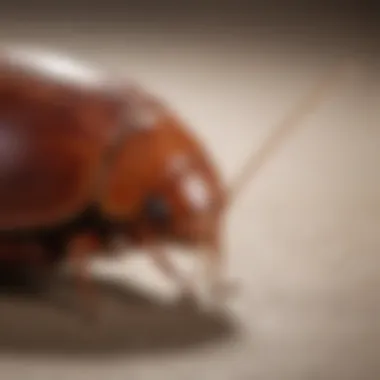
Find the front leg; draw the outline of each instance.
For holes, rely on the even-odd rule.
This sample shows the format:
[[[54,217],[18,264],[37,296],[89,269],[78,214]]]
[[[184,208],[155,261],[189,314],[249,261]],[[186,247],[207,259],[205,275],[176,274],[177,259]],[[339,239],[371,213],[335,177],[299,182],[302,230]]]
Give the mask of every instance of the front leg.
[[[68,245],[68,261],[74,272],[74,278],[77,295],[81,298],[78,299],[83,302],[83,308],[86,314],[90,314],[91,317],[94,317],[96,313],[97,294],[94,288],[94,283],[92,280],[89,266],[90,262],[90,258],[94,251],[100,247],[99,241],[95,235],[91,233],[81,233],[71,238]]]
[[[161,247],[156,246],[150,248],[150,257],[153,261],[156,266],[168,279],[172,281],[179,286],[180,290],[180,295],[181,299],[191,300],[192,301],[196,299],[196,294],[195,283],[189,278],[180,273],[179,269],[173,262],[168,255],[168,252]]]
[[[211,301],[217,304],[222,304],[229,298],[237,293],[240,288],[240,284],[236,281],[226,279],[224,276],[224,259],[225,259],[222,245],[220,235],[215,233],[206,245],[205,260],[206,258],[206,277],[209,282],[209,293],[211,297]]]
[[[143,223],[136,227],[134,236],[135,240],[139,242],[141,246],[145,248],[149,256],[153,263],[165,277],[174,282],[180,288],[180,299],[195,301],[196,296],[195,285],[193,281],[182,274],[168,255],[168,252],[164,249],[162,245],[152,229],[151,230],[147,224]]]

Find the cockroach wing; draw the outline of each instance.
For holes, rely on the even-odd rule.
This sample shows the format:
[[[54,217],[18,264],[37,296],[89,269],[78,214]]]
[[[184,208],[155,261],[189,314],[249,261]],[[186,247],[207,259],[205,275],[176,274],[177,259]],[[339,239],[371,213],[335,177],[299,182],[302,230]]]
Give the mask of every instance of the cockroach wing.
[[[117,113],[111,100],[106,94],[89,87],[80,87],[76,85],[37,75],[25,70],[16,70],[8,65],[0,65],[0,230],[42,227],[60,223],[74,217],[83,210],[92,199],[103,156],[117,125],[115,117]]]

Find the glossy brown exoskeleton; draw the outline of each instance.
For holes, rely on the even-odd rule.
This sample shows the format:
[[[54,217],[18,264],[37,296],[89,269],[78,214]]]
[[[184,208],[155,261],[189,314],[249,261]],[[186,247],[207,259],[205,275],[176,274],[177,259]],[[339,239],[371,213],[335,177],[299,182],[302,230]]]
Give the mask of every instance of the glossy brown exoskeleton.
[[[29,257],[33,247],[34,259],[48,264],[62,258],[69,259],[78,270],[78,279],[82,285],[88,284],[86,264],[95,250],[107,248],[114,237],[123,237],[132,244],[142,244],[149,248],[151,257],[169,275],[179,281],[184,290],[190,290],[190,286],[174,268],[162,248],[162,243],[170,242],[208,248],[213,264],[220,260],[220,236],[221,212],[224,201],[224,190],[217,171],[200,143],[167,106],[137,87],[118,83],[71,60],[46,53],[9,50],[3,53],[0,63],[0,242],[4,241],[3,257],[13,254],[8,239],[23,239],[23,246],[14,244],[14,257],[21,258]]]

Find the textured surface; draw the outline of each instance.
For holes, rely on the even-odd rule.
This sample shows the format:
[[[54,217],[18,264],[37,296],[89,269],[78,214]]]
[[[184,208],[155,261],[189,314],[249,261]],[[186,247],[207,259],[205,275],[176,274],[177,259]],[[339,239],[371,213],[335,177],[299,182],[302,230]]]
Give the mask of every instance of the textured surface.
[[[75,379],[238,380],[304,380],[315,379],[374,380],[380,377],[379,259],[380,237],[380,184],[378,172],[380,132],[379,128],[380,70],[369,48],[350,38],[325,36],[320,40],[299,34],[294,43],[290,37],[270,35],[269,26],[254,37],[250,35],[237,41],[227,35],[198,38],[180,33],[170,37],[156,33],[120,32],[110,27],[105,31],[83,25],[73,39],[74,23],[69,29],[62,24],[41,24],[25,32],[25,25],[9,27],[8,40],[26,38],[47,46],[60,47],[126,73],[162,95],[187,119],[209,146],[227,179],[231,178],[252,149],[257,149],[279,119],[320,78],[324,70],[344,57],[354,57],[356,65],[344,82],[324,104],[304,122],[304,126],[282,147],[246,190],[230,214],[226,236],[231,275],[241,281],[242,291],[232,303],[228,316],[210,316],[173,305],[168,309],[152,304],[142,296],[123,294],[122,286],[105,293],[102,322],[100,327],[82,326],[73,315],[32,301],[14,300],[3,297],[0,304],[0,377],[6,379]],[[154,295],[172,294],[172,289],[148,264],[143,256],[95,266],[99,273],[113,276],[123,282],[125,276]],[[244,334],[234,335],[231,325],[237,324]]]

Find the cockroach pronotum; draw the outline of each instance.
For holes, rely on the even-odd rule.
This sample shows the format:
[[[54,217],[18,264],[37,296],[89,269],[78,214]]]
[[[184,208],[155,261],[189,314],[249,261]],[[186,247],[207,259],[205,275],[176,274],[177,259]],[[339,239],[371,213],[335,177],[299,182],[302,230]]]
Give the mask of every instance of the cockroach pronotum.
[[[9,257],[34,260],[35,264],[48,266],[64,259],[72,262],[81,291],[88,292],[91,288],[86,264],[96,249],[103,248],[107,251],[115,237],[121,237],[131,244],[141,244],[149,249],[149,254],[158,267],[177,282],[184,294],[193,292],[192,282],[180,275],[167,256],[162,244],[168,242],[205,249],[211,294],[215,297],[225,295],[231,283],[224,279],[221,233],[226,212],[242,187],[279,143],[285,138],[307,112],[315,108],[333,82],[335,72],[282,121],[264,148],[250,158],[232,186],[228,187],[223,184],[215,165],[201,142],[164,102],[133,84],[124,83],[102,73],[82,66],[75,60],[41,51],[11,48],[3,50],[0,61],[0,259]]]

